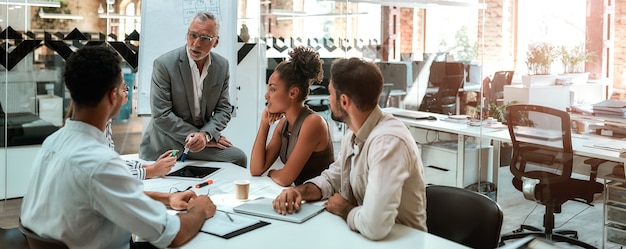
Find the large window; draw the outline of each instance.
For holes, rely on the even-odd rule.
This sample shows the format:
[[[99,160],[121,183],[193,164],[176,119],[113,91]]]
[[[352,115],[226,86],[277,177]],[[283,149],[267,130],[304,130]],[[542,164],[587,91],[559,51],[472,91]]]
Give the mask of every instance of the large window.
[[[528,72],[525,62],[528,45],[537,42],[546,42],[554,46],[564,46],[570,48],[585,42],[586,32],[586,0],[526,0],[518,2],[518,12],[519,16],[518,27],[518,54],[519,62],[515,71],[524,74]],[[554,74],[563,72],[563,66],[558,59],[552,66],[552,73]]]
[[[432,8],[426,9],[425,28],[425,52],[429,53],[444,52],[453,57],[454,60],[461,61],[470,61],[475,60],[477,53],[477,37],[478,11],[474,9],[451,7]]]

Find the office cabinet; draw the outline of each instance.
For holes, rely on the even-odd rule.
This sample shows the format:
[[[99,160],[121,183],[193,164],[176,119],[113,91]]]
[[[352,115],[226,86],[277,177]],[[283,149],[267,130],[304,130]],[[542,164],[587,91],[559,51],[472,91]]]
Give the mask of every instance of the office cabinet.
[[[524,87],[520,85],[510,85],[504,87],[504,103],[516,102],[519,103],[527,103],[546,106],[563,110],[572,105],[596,103],[605,99],[606,99],[606,84],[598,83],[591,83],[593,84],[561,85],[542,86],[530,87]]]
[[[525,87],[518,85],[510,85],[508,86],[504,86],[504,102],[505,104],[513,102],[522,103],[527,103],[551,107],[557,109],[564,110],[571,105],[570,100],[570,94],[569,87],[561,85],[541,86]]]
[[[604,217],[604,237],[603,241],[605,249],[609,245],[615,245],[626,246],[626,179],[617,177],[607,176],[605,179],[605,194]],[[607,180],[613,180],[608,184]]]
[[[51,123],[56,126],[62,126],[63,122],[63,98],[53,95],[37,95],[38,105],[38,113],[40,118]]]
[[[463,165],[458,165],[457,155],[458,145],[456,141],[449,141],[421,145],[421,152],[425,175],[425,185],[440,185],[453,186],[463,188],[479,181],[487,181],[488,169],[492,164],[492,147],[487,147],[479,148],[478,144],[472,144],[468,143],[465,145]]]
[[[6,179],[6,186],[4,183],[0,184],[0,199],[9,198],[17,198],[25,195],[32,173],[32,167],[35,159],[35,155],[39,152],[41,145],[27,145],[25,146],[13,146],[0,150],[0,179]]]

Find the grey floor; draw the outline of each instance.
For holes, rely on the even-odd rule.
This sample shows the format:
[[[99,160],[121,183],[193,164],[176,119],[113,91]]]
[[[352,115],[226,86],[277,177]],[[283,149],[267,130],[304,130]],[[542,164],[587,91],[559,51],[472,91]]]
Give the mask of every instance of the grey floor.
[[[507,167],[501,167],[499,171],[498,202],[504,211],[504,221],[501,233],[507,233],[517,228],[521,223],[542,227],[543,207],[523,198],[522,194],[511,185],[512,176]],[[560,228],[577,230],[581,240],[600,248],[602,247],[603,198],[599,194],[592,206],[572,201],[565,203],[560,214],[556,214],[556,226]],[[134,117],[124,122],[115,122],[113,128],[114,139],[117,151],[122,154],[137,153],[141,137],[141,122],[139,118]],[[14,199],[6,201],[0,201],[0,228],[8,228],[17,227],[17,219],[22,199]],[[338,138],[342,132],[331,122],[336,149],[340,147]],[[558,244],[564,248],[571,248],[566,244]],[[616,246],[607,248],[620,248]]]

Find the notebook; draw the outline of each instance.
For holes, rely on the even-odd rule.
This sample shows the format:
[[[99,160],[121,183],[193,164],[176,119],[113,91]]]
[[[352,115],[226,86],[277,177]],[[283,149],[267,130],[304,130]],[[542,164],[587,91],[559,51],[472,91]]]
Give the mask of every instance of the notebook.
[[[247,201],[247,202],[239,206],[233,208],[233,212],[257,216],[296,223],[302,223],[307,220],[324,211],[324,207],[320,205],[315,205],[308,203],[301,203],[299,211],[292,214],[282,215],[277,213],[273,208],[272,203],[273,199],[267,198],[259,198],[259,199]]]
[[[233,214],[222,210],[218,210],[212,218],[206,220],[201,228],[201,232],[221,237],[227,239],[231,238],[236,236],[256,229],[270,224],[270,223],[258,220],[248,217],[241,215]]]

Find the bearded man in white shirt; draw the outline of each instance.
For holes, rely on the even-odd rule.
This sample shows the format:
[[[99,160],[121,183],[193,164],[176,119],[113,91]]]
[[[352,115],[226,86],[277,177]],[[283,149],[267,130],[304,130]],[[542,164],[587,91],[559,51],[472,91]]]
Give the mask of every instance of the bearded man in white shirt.
[[[351,229],[372,240],[379,240],[386,237],[395,223],[426,231],[426,204],[423,165],[418,147],[405,125],[391,115],[383,113],[377,104],[384,82],[381,72],[375,64],[358,58],[335,60],[331,67],[331,77],[329,87],[329,99],[333,120],[344,122],[350,128],[342,140],[340,153],[336,161],[318,176],[301,185],[283,190],[273,202],[274,208],[278,213],[287,214],[299,209],[301,201],[311,201],[327,199],[324,205],[327,211],[342,217]]]

